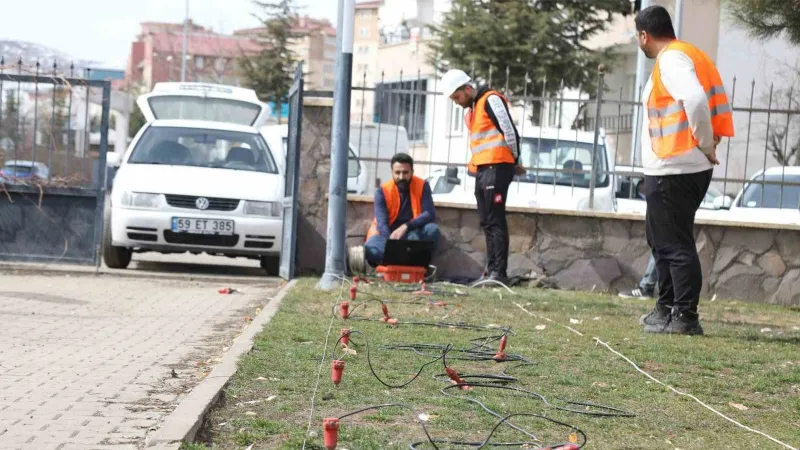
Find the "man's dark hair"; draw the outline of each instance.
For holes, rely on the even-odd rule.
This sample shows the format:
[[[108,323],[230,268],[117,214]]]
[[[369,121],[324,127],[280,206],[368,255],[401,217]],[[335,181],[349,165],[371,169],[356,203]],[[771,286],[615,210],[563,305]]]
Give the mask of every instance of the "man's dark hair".
[[[409,155],[405,153],[396,153],[391,160],[391,168],[396,163],[409,164],[412,170],[414,163],[413,158]]]
[[[635,18],[635,25],[638,32],[646,31],[652,38],[661,39],[676,38],[674,29],[671,18],[667,9],[659,5],[655,5],[646,8],[640,11]]]

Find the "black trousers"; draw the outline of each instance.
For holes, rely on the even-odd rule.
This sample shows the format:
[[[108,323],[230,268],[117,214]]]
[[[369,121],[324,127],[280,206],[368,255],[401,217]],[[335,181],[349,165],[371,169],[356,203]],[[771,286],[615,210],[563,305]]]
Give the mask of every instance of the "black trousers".
[[[481,227],[485,235],[487,251],[487,274],[494,272],[502,276],[507,276],[509,245],[509,236],[505,208],[509,187],[515,175],[515,165],[503,163],[479,166],[476,176],[475,194]]]
[[[698,173],[662,176],[645,176],[645,193],[647,205],[646,220],[646,233],[648,245],[654,250],[659,296],[657,303],[660,310],[672,309],[674,314],[684,314],[689,318],[697,318],[697,308],[702,285],[702,272],[694,237],[694,223],[695,215],[709,187],[713,170]]]

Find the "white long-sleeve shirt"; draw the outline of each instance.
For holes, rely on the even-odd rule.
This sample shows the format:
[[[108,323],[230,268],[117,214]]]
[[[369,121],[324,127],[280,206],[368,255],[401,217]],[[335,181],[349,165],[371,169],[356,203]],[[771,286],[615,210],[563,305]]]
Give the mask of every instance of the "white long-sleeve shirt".
[[[519,153],[519,143],[517,139],[517,135],[511,118],[504,102],[498,95],[491,94],[487,99],[488,106],[497,120],[500,130],[499,130],[504,136],[506,143],[511,149],[514,159],[518,161]]]
[[[653,153],[649,132],[648,103],[653,88],[651,75],[643,91],[642,98],[644,110],[641,134],[643,171],[645,175],[657,176],[696,173],[714,168],[705,155],[713,150],[713,131],[707,94],[698,79],[693,62],[689,56],[679,50],[665,50],[660,56],[659,66],[662,83],[669,94],[677,101],[682,103],[688,119],[690,129],[698,143],[698,147],[679,155],[662,159]]]

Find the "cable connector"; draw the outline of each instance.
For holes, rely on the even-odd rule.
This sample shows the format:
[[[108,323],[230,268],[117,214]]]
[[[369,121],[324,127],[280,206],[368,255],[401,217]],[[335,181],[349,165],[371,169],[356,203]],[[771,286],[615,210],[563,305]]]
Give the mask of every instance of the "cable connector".
[[[343,300],[340,304],[340,312],[343,319],[347,319],[349,316],[349,302]]]
[[[471,388],[465,385],[466,381],[460,377],[457,371],[449,367],[445,367],[446,375],[452,380],[453,384],[458,384],[462,390],[468,390]]]
[[[325,418],[323,421],[324,441],[324,445],[327,450],[335,450],[337,446],[338,441],[339,418]]]
[[[498,351],[493,357],[494,360],[499,362],[504,360],[508,357],[507,356],[504,351],[506,347],[507,343],[507,335],[504,334],[501,338]]]
[[[421,285],[421,289],[413,292],[412,294],[415,295],[433,295],[433,291],[428,290],[425,282],[424,281]]]
[[[397,320],[392,318],[391,317],[389,313],[387,305],[384,303],[382,303],[381,306],[384,317],[381,318],[380,321],[386,323],[390,325],[395,325],[397,324]]]
[[[331,364],[331,379],[334,385],[338,386],[341,381],[345,364],[345,360],[333,360]]]
[[[341,338],[340,341],[343,346],[349,345],[349,341],[350,329],[348,328],[342,328],[340,331],[340,336]]]

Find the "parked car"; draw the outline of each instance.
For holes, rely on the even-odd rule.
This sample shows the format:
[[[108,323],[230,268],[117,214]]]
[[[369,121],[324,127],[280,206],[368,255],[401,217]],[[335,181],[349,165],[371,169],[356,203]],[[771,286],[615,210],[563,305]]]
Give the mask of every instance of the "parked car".
[[[5,163],[0,171],[0,183],[11,184],[17,183],[34,182],[50,179],[50,172],[48,166],[44,163],[25,160],[10,160]]]
[[[750,178],[751,183],[747,183],[734,200],[731,210],[733,220],[740,221],[753,221],[786,224],[800,224],[800,167],[794,166],[779,166],[761,170]],[[752,181],[766,182],[763,184]]]
[[[630,166],[616,166],[617,180],[617,212],[645,214],[646,210],[646,203],[643,197],[644,179],[643,168]],[[711,184],[700,206],[696,217],[719,219],[725,216],[711,211],[730,210],[734,200],[729,196],[724,194],[715,186]]]
[[[134,252],[190,253],[259,259],[262,267],[271,275],[277,274],[281,249],[283,178],[274,156],[280,149],[270,147],[258,130],[268,115],[268,106],[258,100],[253,90],[235,87],[200,83],[158,83],[151,93],[140,96],[136,101],[147,121],[134,138],[121,159],[115,153],[108,153],[112,165],[118,166],[110,198],[110,214],[107,218],[103,255],[105,263],[112,268],[127,268]]]
[[[594,160],[592,156],[594,133],[563,129],[529,127],[525,129],[520,144],[520,163],[528,169],[526,174],[515,177],[509,189],[507,206],[530,207],[565,210],[589,210],[592,162],[595,163],[594,211],[614,211],[616,207],[614,172],[614,157],[606,142],[605,134],[601,132]],[[465,175],[465,168],[436,169],[428,178],[433,194],[434,201],[467,204],[476,204],[474,193],[475,177]]]
[[[282,148],[280,152],[274,152],[275,159],[283,174],[286,172],[286,159],[288,147],[288,125],[270,125],[262,127],[260,131],[271,149]],[[348,193],[362,195],[366,193],[367,185],[367,174],[366,165],[361,161],[357,152],[351,143],[349,146],[347,186]]]

